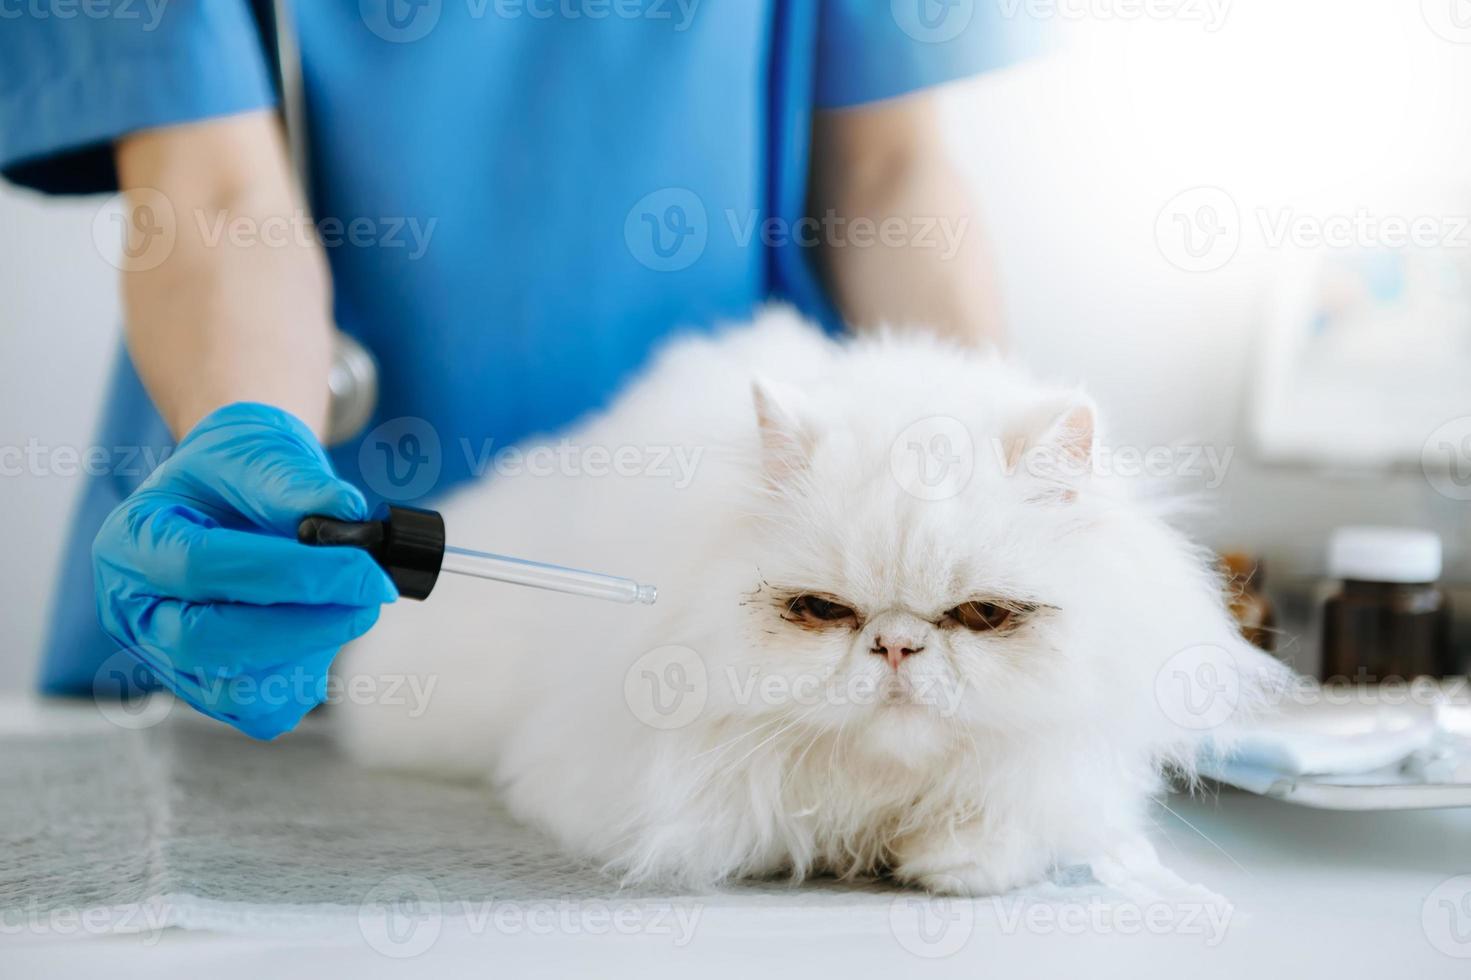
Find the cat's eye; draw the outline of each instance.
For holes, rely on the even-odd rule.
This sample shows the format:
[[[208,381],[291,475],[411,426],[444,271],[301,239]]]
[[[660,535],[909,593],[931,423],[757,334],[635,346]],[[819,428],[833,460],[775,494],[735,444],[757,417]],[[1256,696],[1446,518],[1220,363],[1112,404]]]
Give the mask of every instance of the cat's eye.
[[[788,617],[795,621],[811,625],[819,625],[836,624],[846,620],[856,620],[857,616],[855,610],[838,602],[815,595],[801,595],[791,599],[787,606]]]
[[[945,613],[946,618],[970,630],[978,632],[997,631],[1016,624],[1028,609],[1016,605],[978,600],[973,600],[961,604]]]

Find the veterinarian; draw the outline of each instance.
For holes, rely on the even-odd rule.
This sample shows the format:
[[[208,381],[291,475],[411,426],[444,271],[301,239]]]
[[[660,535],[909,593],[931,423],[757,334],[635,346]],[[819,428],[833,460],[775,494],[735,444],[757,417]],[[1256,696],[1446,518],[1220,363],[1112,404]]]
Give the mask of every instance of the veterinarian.
[[[111,381],[97,442],[115,459],[87,483],[65,555],[40,683],[47,693],[94,694],[133,672],[257,738],[285,733],[326,696],[327,669],[339,647],[370,628],[395,589],[368,556],[353,549],[306,549],[290,536],[308,512],[361,520],[376,500],[427,501],[482,471],[494,451],[533,433],[553,431],[608,401],[673,329],[709,329],[779,297],[828,325],[924,322],[976,340],[998,331],[998,305],[976,210],[945,154],[931,86],[1012,61],[1019,28],[998,5],[959,0],[320,0],[290,4],[308,103],[311,209],[294,180],[267,57],[249,0],[103,0],[81,5],[44,1],[0,6],[0,168],[11,182],[56,195],[123,191],[121,207],[98,212],[98,247],[120,239],[126,346]],[[377,410],[362,431],[325,450],[335,330],[358,340],[378,362]]]

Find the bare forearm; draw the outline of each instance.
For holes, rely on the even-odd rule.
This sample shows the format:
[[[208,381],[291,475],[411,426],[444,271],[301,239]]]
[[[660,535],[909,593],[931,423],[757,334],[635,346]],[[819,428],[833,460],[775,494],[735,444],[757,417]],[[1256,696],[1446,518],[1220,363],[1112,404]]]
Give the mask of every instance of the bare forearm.
[[[123,260],[122,290],[129,350],[146,387],[174,434],[180,437],[214,409],[236,401],[264,402],[294,413],[321,435],[327,418],[332,331],[329,282],[324,260],[305,220],[305,210],[289,173],[282,137],[273,115],[254,113],[210,122],[143,132],[118,143],[118,174],[131,209],[149,207],[140,221],[173,228],[173,240],[157,233],[136,261]]]
[[[844,315],[856,328],[923,326],[975,343],[999,343],[1003,338],[1001,303],[994,262],[978,208],[963,178],[943,154],[933,107],[922,100],[897,105],[820,114],[816,123],[812,207],[815,217],[836,217],[848,231],[822,246],[820,260],[827,284]]]

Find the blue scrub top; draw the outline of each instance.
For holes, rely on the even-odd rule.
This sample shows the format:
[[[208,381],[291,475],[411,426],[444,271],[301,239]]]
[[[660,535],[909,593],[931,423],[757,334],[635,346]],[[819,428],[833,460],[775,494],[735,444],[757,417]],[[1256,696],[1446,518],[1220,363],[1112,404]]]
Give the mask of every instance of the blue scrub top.
[[[374,497],[424,503],[478,472],[496,450],[532,434],[554,431],[606,402],[672,330],[705,330],[778,296],[835,325],[802,247],[749,232],[756,220],[795,221],[804,214],[811,110],[867,103],[1007,63],[1029,47],[1028,27],[975,0],[306,0],[292,4],[305,74],[313,171],[312,201],[333,273],[337,323],[377,354],[381,397],[369,433],[331,453],[339,472]],[[272,82],[247,0],[97,0],[73,6],[0,2],[0,170],[13,182],[60,194],[115,189],[111,142],[132,131],[252,110],[274,104]],[[89,479],[64,560],[41,678],[46,692],[90,693],[99,666],[117,649],[96,624],[89,545],[104,517],[146,474],[132,469]],[[169,447],[168,434],[124,353],[119,359],[98,440],[102,446]]]

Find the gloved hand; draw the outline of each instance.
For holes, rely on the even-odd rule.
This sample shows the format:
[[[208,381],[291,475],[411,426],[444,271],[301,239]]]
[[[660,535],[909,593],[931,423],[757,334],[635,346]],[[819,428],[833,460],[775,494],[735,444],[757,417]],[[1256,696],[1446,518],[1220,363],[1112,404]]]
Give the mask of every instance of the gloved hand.
[[[307,427],[289,413],[261,404],[238,403],[221,408],[198,423],[167,461],[109,516],[93,544],[94,576],[102,627],[184,701],[256,738],[269,739],[294,728],[306,713],[325,699],[328,668],[340,646],[373,627],[382,604],[398,598],[392,581],[367,553],[354,548],[312,548],[295,541],[301,518],[315,513],[353,521],[368,519],[367,502],[353,486],[335,477],[322,447]]]

